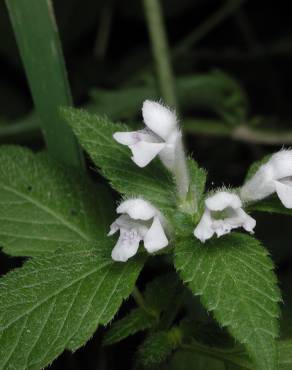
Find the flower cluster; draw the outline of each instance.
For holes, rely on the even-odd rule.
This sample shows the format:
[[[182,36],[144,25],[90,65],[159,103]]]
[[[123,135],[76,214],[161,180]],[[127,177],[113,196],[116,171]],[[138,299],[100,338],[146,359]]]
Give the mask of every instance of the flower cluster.
[[[194,230],[194,236],[203,243],[215,234],[219,237],[228,233],[237,228],[242,228],[252,234],[257,222],[245,212],[244,208],[248,202],[258,201],[276,193],[285,207],[292,208],[292,150],[282,150],[274,155],[255,172],[239,191],[219,190],[206,197],[204,202],[205,208],[201,218]],[[143,105],[142,112],[145,128],[141,130],[129,132],[116,132],[113,136],[118,143],[128,146],[132,153],[132,159],[135,164],[142,168],[146,166],[157,156],[173,175],[177,186],[178,196],[185,202],[189,189],[189,178],[183,146],[181,133],[175,112],[160,103],[146,100]],[[120,235],[112,253],[112,258],[116,261],[124,262],[137,253],[141,240],[148,253],[154,253],[167,246],[169,242],[167,234],[169,227],[165,218],[160,211],[147,201],[141,198],[124,200],[118,207],[116,212],[121,215],[111,224],[109,235],[119,231]]]

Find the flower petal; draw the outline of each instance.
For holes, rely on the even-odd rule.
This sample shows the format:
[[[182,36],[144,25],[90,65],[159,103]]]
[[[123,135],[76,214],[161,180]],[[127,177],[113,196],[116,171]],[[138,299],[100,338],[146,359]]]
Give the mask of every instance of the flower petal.
[[[242,226],[247,232],[254,233],[254,229],[256,225],[256,220],[250,216],[241,208],[237,210],[236,211],[237,215],[242,221]]]
[[[113,138],[119,143],[123,145],[132,145],[138,142],[139,140],[138,135],[138,131],[133,131],[131,132],[117,132],[113,134]]]
[[[225,220],[215,220],[212,225],[215,232],[218,238],[229,233],[234,228],[239,227],[239,226],[234,224],[233,220],[227,219],[223,219]]]
[[[169,109],[163,105],[154,101],[146,100],[143,104],[142,113],[145,124],[147,126],[156,134],[166,141],[171,132],[177,128],[177,118],[174,112]]]
[[[139,142],[129,146],[133,154],[132,159],[138,166],[142,168],[148,165],[159,153],[165,147],[165,143],[151,143],[143,141],[139,141]]]
[[[276,191],[278,196],[285,207],[291,209],[292,207],[292,186],[291,186],[279,181],[275,181]]]
[[[260,200],[266,197],[275,192],[275,185],[273,180],[274,174],[273,167],[268,163],[261,166],[254,176],[243,185],[240,191],[240,197],[245,201]]]
[[[278,152],[272,155],[272,156],[268,162],[268,164],[272,167],[273,171],[273,178],[274,180],[278,180],[285,177],[292,176],[292,150],[282,150]]]
[[[158,211],[148,202],[140,198],[136,198],[132,199],[129,199],[124,201],[119,205],[117,209],[117,213],[126,213],[133,219],[148,220],[152,218],[156,215]]]
[[[153,223],[146,234],[144,238],[144,246],[146,250],[150,253],[153,253],[167,246],[168,244],[168,240],[165,234],[162,226],[160,221],[158,217],[154,217]]]
[[[110,225],[110,230],[107,235],[108,236],[110,236],[116,233],[119,229],[119,227],[116,221],[114,222]]]
[[[230,207],[234,209],[240,208],[242,205],[241,201],[238,195],[235,194],[230,192],[224,191],[220,191],[206,199],[205,203],[207,208],[212,211],[223,211],[225,208]]]
[[[210,213],[211,212],[207,209],[205,209],[205,211],[199,223],[195,229],[194,232],[195,237],[199,239],[200,241],[204,243],[207,239],[209,239],[213,236],[214,232],[214,230],[212,228],[212,221]]]
[[[159,156],[162,162],[169,170],[173,170],[174,168],[176,158],[182,153],[184,153],[182,147],[180,152],[176,149],[178,149],[178,143],[182,144],[182,143],[181,139],[182,135],[180,131],[175,130],[175,131],[171,133],[168,139],[164,148],[159,154]]]
[[[135,230],[128,231],[121,228],[120,232],[120,236],[117,243],[116,244],[112,251],[111,256],[113,260],[120,262],[125,262],[130,258],[136,254],[139,246],[139,244],[142,239],[139,233]]]

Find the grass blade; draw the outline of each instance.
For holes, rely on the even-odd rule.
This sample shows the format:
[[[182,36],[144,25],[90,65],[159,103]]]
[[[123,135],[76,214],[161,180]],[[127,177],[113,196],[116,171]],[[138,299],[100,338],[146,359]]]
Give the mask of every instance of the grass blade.
[[[59,37],[58,31],[53,11],[51,0],[6,0],[6,3],[23,63],[30,87],[35,106],[38,114],[41,119],[42,128],[49,151],[55,158],[68,165],[81,167],[83,164],[83,159],[81,151],[71,129],[69,127],[59,114],[59,106],[72,106],[72,99],[66,73]]]

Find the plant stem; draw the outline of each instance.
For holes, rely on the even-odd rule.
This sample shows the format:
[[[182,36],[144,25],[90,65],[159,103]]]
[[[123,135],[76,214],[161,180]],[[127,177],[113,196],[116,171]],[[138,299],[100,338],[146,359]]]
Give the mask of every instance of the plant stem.
[[[137,286],[135,286],[132,292],[132,295],[135,301],[139,307],[145,307],[145,301],[143,296],[141,292],[140,291]]]
[[[114,0],[105,0],[105,1],[102,8],[99,20],[99,25],[95,43],[94,52],[95,57],[99,61],[103,61],[105,57],[108,45],[109,38],[112,21],[114,6]]]
[[[243,142],[258,144],[271,145],[275,145],[292,144],[292,131],[290,130],[281,131],[261,129],[253,128],[248,126],[248,122],[244,124],[234,127],[230,127],[223,122],[219,120],[197,119],[185,119],[183,127],[185,133],[189,133],[203,135],[223,137],[228,137],[235,140]]]
[[[248,121],[246,125],[241,125],[234,127],[227,126],[225,123],[219,120],[197,119],[185,119],[184,121],[183,128],[184,132],[192,134],[205,135],[211,136],[226,137],[239,141],[249,143],[269,145],[284,145],[282,144],[291,145],[292,143],[292,131],[287,130],[283,131],[257,129],[248,126]],[[4,123],[0,125],[0,141],[6,140],[12,136],[15,141],[20,141],[30,137],[32,135],[37,135],[40,131],[40,123],[38,118],[32,114],[28,115],[28,116],[14,122]]]
[[[66,73],[57,27],[53,11],[51,0],[6,0],[6,3],[25,70],[36,109],[41,121],[42,128],[47,146],[50,154],[60,161],[68,165],[83,168],[83,158],[81,150],[71,130],[64,120],[60,117],[59,110],[60,106],[72,106],[72,99]]]
[[[158,319],[158,314],[153,310],[149,307],[147,305],[142,294],[139,290],[137,286],[135,286],[132,292],[132,296],[134,299],[137,305],[146,312],[146,313],[155,318]]]
[[[174,85],[174,81],[168,46],[167,38],[162,14],[162,10],[160,5],[159,0],[143,0],[146,18],[148,26],[149,34],[151,40],[152,50],[155,62],[162,97],[169,106],[174,107],[176,106],[176,99]]]
[[[174,56],[177,57],[187,50],[206,35],[228,17],[235,11],[240,7],[244,0],[227,0],[221,8],[216,11],[205,21],[201,24],[192,32],[188,35],[174,48],[173,53]]]

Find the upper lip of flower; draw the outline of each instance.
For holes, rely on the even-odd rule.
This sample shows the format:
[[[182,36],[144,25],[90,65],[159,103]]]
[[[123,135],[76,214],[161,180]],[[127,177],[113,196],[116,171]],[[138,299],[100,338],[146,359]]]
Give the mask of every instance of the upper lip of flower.
[[[241,189],[241,196],[244,201],[254,201],[263,199],[276,192],[284,206],[288,208],[292,208],[292,181],[290,180],[292,177],[292,150],[282,150],[272,155],[267,163],[263,164],[251,178],[251,179],[246,182]]]

